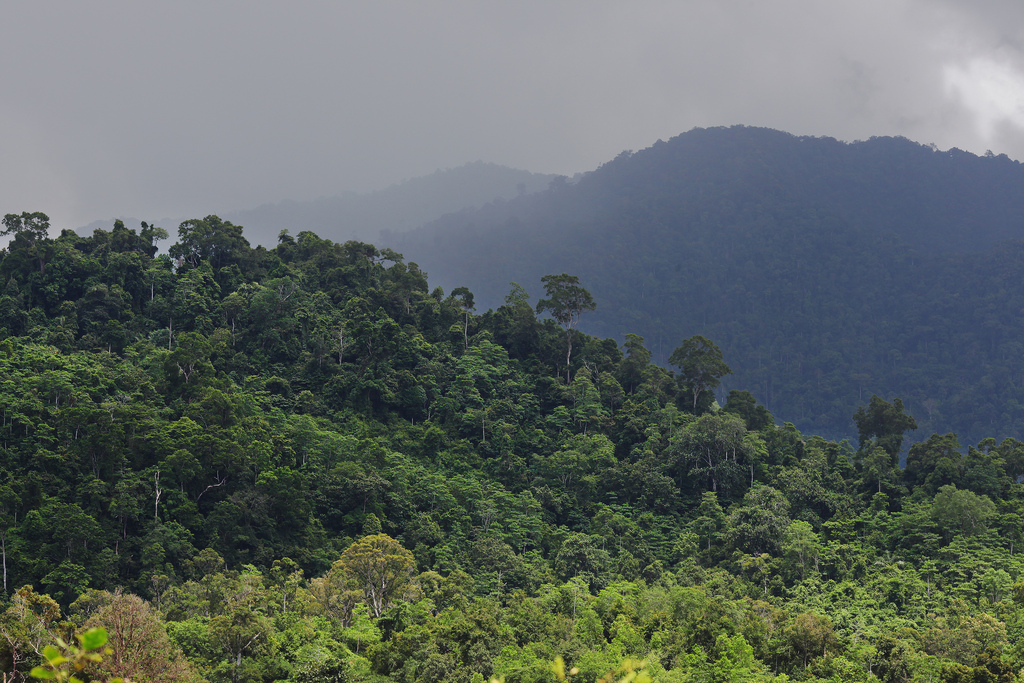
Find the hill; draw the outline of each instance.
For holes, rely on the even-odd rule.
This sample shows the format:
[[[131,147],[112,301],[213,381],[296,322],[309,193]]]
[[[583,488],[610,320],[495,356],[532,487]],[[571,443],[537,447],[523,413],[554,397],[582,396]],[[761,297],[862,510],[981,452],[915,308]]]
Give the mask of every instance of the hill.
[[[511,281],[534,282],[544,273],[567,272],[579,275],[599,304],[584,326],[600,336],[642,335],[661,363],[683,338],[700,333],[718,342],[735,372],[726,386],[748,388],[780,419],[795,423],[800,429],[834,437],[851,436],[850,414],[869,395],[902,396],[922,425],[921,433],[955,431],[968,441],[991,435],[1023,437],[1024,368],[1019,333],[1024,302],[1017,286],[1024,268],[1019,240],[1024,234],[1024,167],[1002,155],[981,157],[957,150],[942,151],[899,138],[880,138],[849,144],[826,138],[799,137],[772,130],[737,127],[694,130],[636,153],[624,153],[574,183],[555,183],[547,192],[447,217],[387,242],[429,272],[444,287],[469,286],[482,308],[499,304]]]
[[[478,161],[452,169],[439,170],[429,175],[410,179],[377,191],[365,193],[348,192],[306,201],[289,200],[248,209],[219,212],[224,219],[244,226],[249,242],[270,247],[276,245],[280,231],[286,229],[296,233],[302,230],[313,231],[329,239],[343,242],[347,240],[378,241],[383,232],[395,233],[413,229],[448,214],[483,206],[494,201],[504,201],[546,189],[555,176],[530,172]],[[82,235],[91,235],[95,229],[109,229],[111,221],[95,221],[75,231]],[[136,218],[122,218],[128,227],[137,227],[141,221]],[[186,218],[160,221],[171,229]]]
[[[402,255],[361,242],[334,243],[307,231],[283,236],[273,249],[250,246],[240,226],[213,216],[185,221],[168,253],[157,255],[158,229],[132,230],[120,223],[84,238],[69,230],[50,239],[45,213],[4,216],[13,240],[0,254],[0,636],[0,669],[7,680],[27,681],[43,650],[51,667],[71,667],[47,643],[103,644],[91,627],[107,628],[110,648],[88,679],[197,683],[348,681],[371,683],[505,680],[512,683],[570,680],[813,682],[932,681],[1015,681],[1024,664],[1023,560],[1024,442],[987,439],[965,450],[953,435],[935,435],[908,449],[905,469],[897,467],[906,431],[915,424],[900,402],[870,397],[857,410],[858,449],[782,426],[746,391],[711,392],[727,370],[713,342],[695,336],[678,348],[679,373],[657,367],[636,335],[623,346],[570,329],[574,311],[590,317],[590,298],[568,275],[543,278],[548,318],[539,319],[519,288],[496,310],[475,314],[473,292],[457,288],[447,295]],[[792,241],[796,261],[812,241],[801,232]],[[648,670],[609,674],[625,661]]]

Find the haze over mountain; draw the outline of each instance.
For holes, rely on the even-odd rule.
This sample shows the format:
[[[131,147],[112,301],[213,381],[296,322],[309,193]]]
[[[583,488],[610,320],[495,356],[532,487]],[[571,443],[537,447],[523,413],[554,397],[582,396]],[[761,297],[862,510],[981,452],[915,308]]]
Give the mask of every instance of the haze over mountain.
[[[754,128],[697,129],[641,151],[622,154],[574,183],[556,183],[546,192],[444,218],[386,243],[431,273],[431,281],[447,288],[466,285],[476,294],[478,310],[499,305],[513,280],[538,297],[540,276],[563,271],[578,275],[597,300],[598,310],[583,317],[582,327],[592,333],[622,339],[626,333],[640,333],[662,363],[684,338],[702,333],[720,345],[735,373],[723,385],[752,390],[780,420],[793,421],[802,431],[833,436],[852,435],[851,414],[875,392],[885,397],[902,396],[920,424],[920,439],[933,432],[957,431],[965,442],[985,436],[1023,436],[1024,348],[1021,344],[1024,216],[1024,167],[1003,155],[978,156],[955,149],[944,151],[900,138],[876,138],[851,144]]]
[[[415,228],[447,214],[481,206],[496,200],[507,200],[546,189],[556,175],[534,173],[478,161],[405,181],[374,192],[363,193],[349,192],[307,201],[288,201],[264,204],[254,208],[221,213],[221,218],[243,226],[249,243],[273,247],[277,242],[280,231],[286,229],[295,234],[302,230],[310,230],[339,243],[349,240],[377,242],[383,231],[399,232]],[[88,236],[95,229],[110,229],[111,219],[92,222],[76,231]],[[173,235],[178,224],[194,215],[156,221]],[[127,225],[134,227],[140,223],[140,218],[122,218]]]
[[[673,2],[629,3],[601,1],[477,3],[393,7],[376,3],[306,3],[301,7],[257,0],[244,3],[179,2],[150,4],[100,0],[54,13],[48,3],[4,2],[4,24],[18,27],[0,47],[0,79],[19,100],[0,108],[0,137],[6,158],[18,160],[0,168],[0,201],[7,211],[46,211],[55,226],[77,226],[99,217],[123,215],[152,219],[201,216],[288,199],[310,200],[346,189],[363,192],[479,158],[512,167],[570,175],[593,168],[624,149],[637,149],[695,127],[744,123],[850,140],[892,134],[982,154],[989,148],[1024,159],[1024,3],[1007,0],[915,0],[813,3],[797,0],[769,3]]]

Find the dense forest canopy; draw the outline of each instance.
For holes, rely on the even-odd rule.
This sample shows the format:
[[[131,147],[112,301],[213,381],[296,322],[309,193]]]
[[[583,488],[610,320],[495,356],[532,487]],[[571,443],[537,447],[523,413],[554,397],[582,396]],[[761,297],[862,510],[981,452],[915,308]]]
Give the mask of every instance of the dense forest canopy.
[[[606,303],[589,291],[590,276],[564,273],[509,286],[502,305],[480,312],[471,289],[431,287],[423,270],[394,251],[359,242],[333,243],[307,231],[281,235],[275,248],[250,247],[241,227],[213,216],[184,222],[166,255],[157,251],[168,232],[150,225],[47,237],[45,214],[7,215],[12,244],[0,254],[0,544],[5,604],[0,619],[0,667],[21,681],[49,642],[101,625],[113,646],[97,671],[141,681],[482,681],[497,675],[509,682],[567,679],[588,683],[636,659],[656,681],[832,680],[1013,681],[1024,664],[1024,584],[1021,580],[1023,442],[987,438],[972,445],[951,433],[920,435],[924,421],[896,396],[868,396],[846,416],[857,443],[804,435],[791,423],[779,424],[748,390],[721,388],[737,361],[710,337],[694,334],[671,341],[673,370],[659,367],[641,335],[627,334],[623,344],[579,331]],[[533,305],[528,288],[547,293],[540,306]]]
[[[578,273],[601,306],[581,322],[583,331],[624,341],[628,333],[644,336],[656,362],[664,364],[680,340],[699,333],[719,344],[733,369],[722,387],[748,390],[781,419],[803,430],[836,438],[855,436],[849,416],[873,395],[901,396],[922,427],[920,434],[953,431],[971,443],[990,436],[1024,438],[1024,350],[1020,339],[1024,301],[1018,284],[1024,276],[1024,167],[1002,155],[981,157],[956,150],[942,151],[899,138],[880,138],[849,144],[826,138],[798,137],[772,130],[738,127],[694,130],[636,153],[625,153],[575,182],[554,183],[549,191],[444,218],[410,235],[395,237],[386,244],[415,258],[442,287],[469,286],[481,307],[498,307],[510,281],[532,282],[549,273]]]

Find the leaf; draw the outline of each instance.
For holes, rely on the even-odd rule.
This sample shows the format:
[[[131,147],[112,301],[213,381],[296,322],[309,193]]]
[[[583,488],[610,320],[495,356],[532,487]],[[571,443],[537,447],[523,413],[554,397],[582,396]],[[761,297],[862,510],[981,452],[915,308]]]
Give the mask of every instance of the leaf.
[[[107,643],[108,637],[106,630],[101,627],[97,627],[86,631],[80,638],[83,648],[87,650],[93,650],[98,649]]]
[[[565,679],[565,666],[564,661],[561,656],[557,656],[551,663],[551,668],[557,679],[561,681]]]
[[[30,675],[32,678],[43,679],[55,679],[55,673],[51,670],[40,666],[36,666],[30,671]]]

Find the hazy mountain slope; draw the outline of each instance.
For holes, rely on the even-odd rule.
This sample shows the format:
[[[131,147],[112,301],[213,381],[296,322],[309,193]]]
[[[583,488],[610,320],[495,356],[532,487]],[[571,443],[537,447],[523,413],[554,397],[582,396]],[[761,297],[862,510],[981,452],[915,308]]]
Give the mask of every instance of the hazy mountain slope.
[[[325,238],[339,243],[353,239],[372,242],[378,241],[382,231],[400,232],[410,230],[447,214],[481,206],[496,200],[506,200],[546,189],[555,176],[535,173],[476,161],[453,169],[439,170],[429,175],[411,179],[378,191],[362,194],[351,192],[309,201],[285,201],[245,210],[219,212],[220,217],[243,227],[250,243],[273,247],[281,230],[286,229],[294,235],[303,230],[313,231]],[[79,234],[88,235],[95,229],[109,229],[114,220],[93,222],[78,230]],[[181,218],[157,222],[174,237]],[[130,227],[137,227],[139,219],[128,218],[124,222]]]
[[[1018,284],[1024,271],[1019,244],[1007,248],[1005,240],[1023,235],[1024,168],[1009,159],[939,151],[901,139],[881,138],[853,144],[750,128],[696,130],[634,154],[624,154],[572,184],[555,184],[550,191],[446,218],[389,243],[431,273],[433,283],[471,287],[481,308],[498,304],[512,279],[521,283],[537,298],[541,274],[566,271],[579,275],[598,301],[598,310],[583,318],[583,326],[593,333],[621,338],[627,331],[642,334],[656,357],[664,360],[682,339],[701,332],[721,345],[735,373],[725,385],[752,389],[779,419],[792,421],[803,430],[837,436],[852,434],[851,414],[874,393],[903,396],[922,427],[918,434],[955,430],[967,441],[984,436],[1024,436],[1020,332],[1024,307]]]
[[[454,169],[440,170],[429,175],[409,180],[379,191],[365,194],[348,194],[305,202],[285,202],[227,214],[226,218],[245,227],[248,238],[255,244],[274,245],[281,229],[288,229],[294,234],[301,230],[310,230],[327,239],[338,242],[354,239],[373,242],[379,241],[381,231],[403,232],[420,226],[447,214],[481,206],[497,199],[505,200],[546,189],[554,176],[529,172],[476,161]]]

